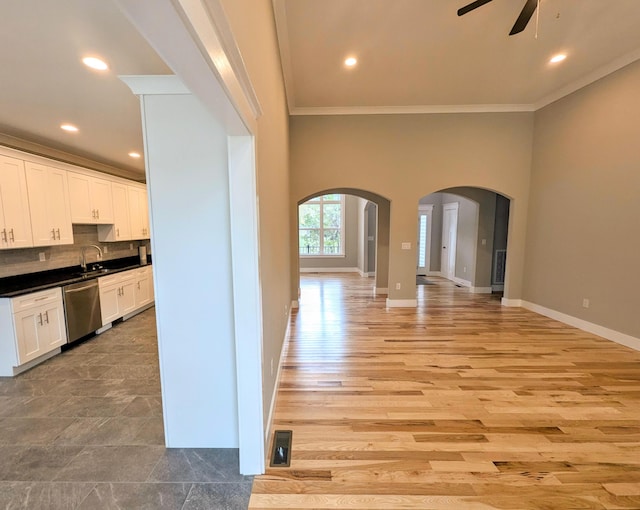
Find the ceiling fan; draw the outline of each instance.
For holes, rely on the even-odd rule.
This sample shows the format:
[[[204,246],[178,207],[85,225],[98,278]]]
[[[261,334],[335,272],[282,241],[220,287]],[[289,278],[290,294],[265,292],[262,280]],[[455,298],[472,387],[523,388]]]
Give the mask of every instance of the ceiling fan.
[[[521,32],[525,29],[537,7],[538,7],[539,0],[527,0],[515,23],[509,34],[510,36]],[[457,12],[458,16],[461,16],[470,12],[492,1],[493,0],[476,0],[461,8]]]

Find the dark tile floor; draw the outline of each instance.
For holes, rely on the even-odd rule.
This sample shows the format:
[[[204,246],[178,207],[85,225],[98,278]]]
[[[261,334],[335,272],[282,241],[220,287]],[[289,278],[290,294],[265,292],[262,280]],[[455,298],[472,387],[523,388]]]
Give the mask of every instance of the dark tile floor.
[[[238,474],[238,451],[231,449],[165,449],[164,442],[155,321],[155,312],[152,308],[14,378],[0,378],[0,509],[57,510],[148,509],[156,510],[247,509],[253,479]]]

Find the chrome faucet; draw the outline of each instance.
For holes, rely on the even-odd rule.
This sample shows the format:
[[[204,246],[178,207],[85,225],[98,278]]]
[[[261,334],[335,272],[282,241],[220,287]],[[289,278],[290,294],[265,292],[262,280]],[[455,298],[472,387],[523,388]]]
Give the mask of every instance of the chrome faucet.
[[[103,253],[100,247],[96,245],[89,245],[81,248],[81,266],[83,271],[87,271],[86,260],[86,250],[89,248],[94,248],[97,250],[98,254],[97,259],[98,261],[102,260],[103,254]]]

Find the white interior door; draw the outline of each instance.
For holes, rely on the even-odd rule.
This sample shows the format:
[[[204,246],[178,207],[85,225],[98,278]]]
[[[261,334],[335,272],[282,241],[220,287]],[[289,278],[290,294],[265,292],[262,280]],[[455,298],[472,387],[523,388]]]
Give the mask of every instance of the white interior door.
[[[441,259],[441,272],[444,277],[452,280],[455,276],[455,269],[457,234],[458,212],[458,203],[451,203],[443,206],[442,250]]]
[[[426,275],[430,269],[431,232],[432,228],[432,205],[420,205],[419,208],[418,218],[417,249],[417,275]]]

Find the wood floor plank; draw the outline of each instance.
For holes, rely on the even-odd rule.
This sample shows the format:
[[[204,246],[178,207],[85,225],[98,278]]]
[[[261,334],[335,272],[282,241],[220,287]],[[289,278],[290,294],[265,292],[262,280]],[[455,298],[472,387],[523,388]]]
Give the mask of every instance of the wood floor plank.
[[[430,278],[435,285],[419,286],[417,309],[386,309],[384,296],[373,296],[372,280],[349,274],[301,275],[300,309],[292,315],[286,355],[283,361],[272,428],[294,431],[290,467],[271,469],[255,479],[249,509],[364,509],[640,509],[640,353],[523,309],[502,307],[496,296],[472,294],[441,278]]]

